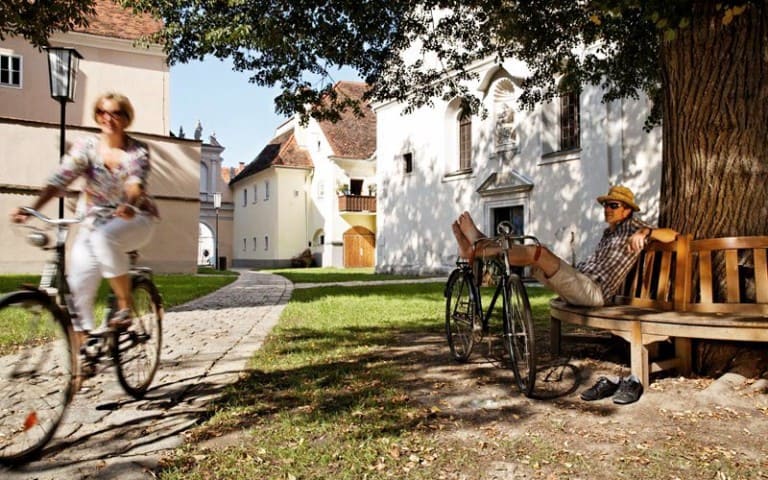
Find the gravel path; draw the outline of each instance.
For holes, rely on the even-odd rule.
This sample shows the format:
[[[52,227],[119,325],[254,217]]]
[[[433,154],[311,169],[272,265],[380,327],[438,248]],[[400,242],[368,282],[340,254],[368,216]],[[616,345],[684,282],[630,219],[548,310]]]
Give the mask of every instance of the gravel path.
[[[110,366],[86,382],[71,404],[63,423],[39,460],[17,470],[0,470],[0,477],[4,479],[145,479],[154,478],[150,470],[156,466],[163,452],[183,444],[183,433],[198,422],[210,401],[239,378],[253,352],[259,348],[267,334],[276,323],[293,290],[292,283],[280,276],[243,270],[237,281],[211,294],[166,312],[163,327],[163,346],[160,365],[152,387],[143,401],[136,401],[123,392],[117,381],[114,368]]]

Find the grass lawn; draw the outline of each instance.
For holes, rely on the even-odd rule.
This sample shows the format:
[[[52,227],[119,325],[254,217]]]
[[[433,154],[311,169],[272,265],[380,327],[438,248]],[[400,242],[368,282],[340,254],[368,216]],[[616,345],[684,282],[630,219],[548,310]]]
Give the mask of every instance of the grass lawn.
[[[462,478],[455,475],[477,464],[476,453],[460,445],[446,447],[434,439],[432,417],[437,413],[409,401],[409,393],[403,380],[403,359],[394,358],[391,353],[406,334],[443,334],[444,314],[443,283],[427,283],[356,287],[327,287],[296,289],[277,326],[263,346],[253,357],[250,372],[211,407],[209,420],[193,432],[193,442],[180,449],[165,464],[159,477],[167,480],[220,478],[235,479],[372,479],[395,478],[421,479]],[[547,319],[546,302],[552,297],[549,292],[535,288],[531,290],[533,309],[541,322]],[[239,438],[232,445],[209,449],[202,447],[206,440],[225,437],[230,433]],[[446,346],[446,363],[450,361]]]

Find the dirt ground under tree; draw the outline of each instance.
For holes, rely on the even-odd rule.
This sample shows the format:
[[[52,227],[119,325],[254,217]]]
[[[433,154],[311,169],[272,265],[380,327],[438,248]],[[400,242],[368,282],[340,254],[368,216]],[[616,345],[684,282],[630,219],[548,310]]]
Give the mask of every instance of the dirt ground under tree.
[[[421,404],[433,414],[430,426],[443,445],[459,445],[476,451],[477,462],[460,472],[445,472],[444,479],[618,479],[768,479],[768,376],[755,366],[764,359],[743,358],[741,370],[752,377],[732,372],[715,377],[655,377],[638,402],[622,406],[613,404],[611,398],[587,403],[578,396],[601,376],[628,376],[628,348],[619,338],[599,345],[566,344],[565,356],[554,358],[549,355],[543,338],[538,341],[540,363],[545,365],[537,380],[536,398],[526,398],[515,389],[511,370],[501,367],[501,346],[492,341],[477,345],[469,362],[464,364],[453,361],[443,336],[403,337],[396,355],[407,356],[399,362],[411,366],[406,378],[412,401]]]

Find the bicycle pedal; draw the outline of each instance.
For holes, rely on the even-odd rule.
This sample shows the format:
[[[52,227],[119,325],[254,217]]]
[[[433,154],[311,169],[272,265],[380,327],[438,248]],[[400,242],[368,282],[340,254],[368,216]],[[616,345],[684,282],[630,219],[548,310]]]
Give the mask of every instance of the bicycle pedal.
[[[97,373],[97,366],[95,363],[86,361],[82,364],[81,369],[81,376],[84,378],[90,378],[94,377]]]

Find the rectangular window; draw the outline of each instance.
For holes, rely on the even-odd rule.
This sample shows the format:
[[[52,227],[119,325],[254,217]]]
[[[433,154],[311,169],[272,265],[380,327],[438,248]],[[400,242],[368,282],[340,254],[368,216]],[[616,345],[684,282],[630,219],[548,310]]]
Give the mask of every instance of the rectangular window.
[[[470,114],[459,120],[459,170],[467,170],[471,169],[472,151],[472,119]]]
[[[270,196],[270,185],[269,181],[266,181],[265,184],[265,194],[264,201],[269,200]]]
[[[0,85],[20,88],[22,85],[22,57],[13,55],[0,55]]]
[[[580,147],[580,117],[579,94],[575,92],[570,92],[560,97],[561,108],[560,117],[560,131],[561,135],[560,144],[560,150],[566,150],[575,149]]]
[[[407,174],[407,173],[411,173],[413,170],[413,154],[409,152],[402,155],[403,163],[403,172]]]
[[[257,187],[255,184],[253,187],[253,202],[254,204],[257,203]]]
[[[264,237],[264,242],[265,246],[264,249],[265,251],[269,250],[269,238],[266,234]]]
[[[253,237],[252,240],[252,249],[255,251],[257,248],[257,237]]]
[[[242,206],[247,206],[247,199],[248,197],[247,192],[248,192],[246,187],[243,191],[243,195]]]
[[[243,238],[242,241],[242,251],[246,251],[247,243],[245,238]]]

